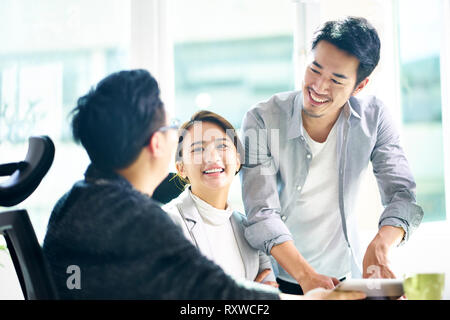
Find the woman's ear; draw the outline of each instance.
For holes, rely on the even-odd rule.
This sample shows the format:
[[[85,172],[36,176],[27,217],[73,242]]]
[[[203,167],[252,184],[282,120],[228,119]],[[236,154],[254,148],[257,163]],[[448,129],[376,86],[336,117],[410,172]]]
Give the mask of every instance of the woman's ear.
[[[178,175],[185,179],[187,178],[187,177],[183,163],[181,161],[177,161],[176,164],[175,164]]]
[[[237,174],[240,170],[242,165],[241,162],[241,157],[239,153],[236,153],[236,160],[237,168],[238,168],[235,174]]]

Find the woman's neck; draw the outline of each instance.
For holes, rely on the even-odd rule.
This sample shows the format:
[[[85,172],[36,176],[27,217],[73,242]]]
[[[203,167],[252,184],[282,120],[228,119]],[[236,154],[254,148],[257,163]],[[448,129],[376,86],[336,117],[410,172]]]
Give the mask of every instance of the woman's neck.
[[[212,206],[217,209],[224,210],[227,208],[227,204],[228,194],[229,188],[226,188],[226,190],[212,190],[210,189],[206,190],[199,188],[195,188],[191,185],[191,192],[196,196],[202,200],[206,202]]]

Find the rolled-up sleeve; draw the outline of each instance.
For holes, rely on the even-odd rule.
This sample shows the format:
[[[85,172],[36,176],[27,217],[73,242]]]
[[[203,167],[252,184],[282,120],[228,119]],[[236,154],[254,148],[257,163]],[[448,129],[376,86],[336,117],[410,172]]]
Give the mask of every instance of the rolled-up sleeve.
[[[245,149],[245,159],[240,173],[241,177],[242,194],[247,220],[245,232],[245,237],[252,247],[262,251],[269,255],[273,246],[292,239],[292,235],[280,217],[281,210],[277,184],[277,164],[270,151],[270,143],[267,138],[268,134],[262,119],[251,110],[245,115],[241,129],[241,136]]]
[[[401,243],[402,244],[406,242],[412,233],[420,224],[424,214],[422,208],[416,204],[415,190],[416,186],[411,170],[403,150],[400,145],[399,136],[390,116],[384,106],[380,110],[377,135],[377,141],[373,150],[371,157],[374,172],[378,185],[383,206],[385,207],[379,221],[379,228],[386,225],[400,227],[405,231],[405,235]]]

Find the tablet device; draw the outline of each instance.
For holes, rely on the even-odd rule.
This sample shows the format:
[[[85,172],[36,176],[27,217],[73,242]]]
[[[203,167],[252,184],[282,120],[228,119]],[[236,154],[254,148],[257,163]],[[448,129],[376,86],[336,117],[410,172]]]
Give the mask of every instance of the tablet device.
[[[368,299],[375,298],[386,298],[393,299],[401,297],[404,293],[403,286],[403,280],[397,279],[347,279],[337,285],[334,290],[337,291],[358,291],[365,292]]]

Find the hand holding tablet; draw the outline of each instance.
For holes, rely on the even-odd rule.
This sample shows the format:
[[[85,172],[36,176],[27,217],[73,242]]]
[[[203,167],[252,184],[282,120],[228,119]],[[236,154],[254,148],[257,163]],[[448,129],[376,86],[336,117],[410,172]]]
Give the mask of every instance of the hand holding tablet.
[[[348,279],[336,285],[335,291],[360,291],[366,293],[367,299],[377,299],[379,298],[396,299],[400,297],[404,294],[403,285],[403,280],[399,279]]]

